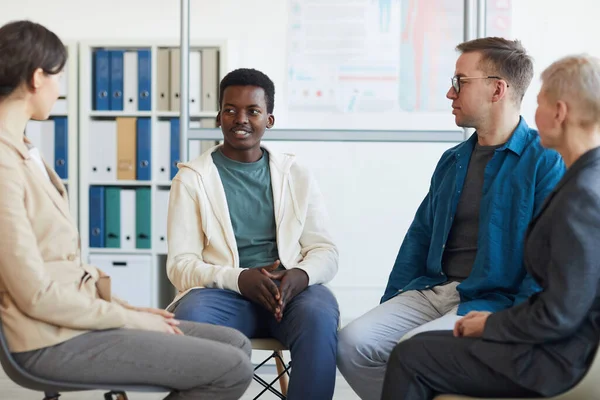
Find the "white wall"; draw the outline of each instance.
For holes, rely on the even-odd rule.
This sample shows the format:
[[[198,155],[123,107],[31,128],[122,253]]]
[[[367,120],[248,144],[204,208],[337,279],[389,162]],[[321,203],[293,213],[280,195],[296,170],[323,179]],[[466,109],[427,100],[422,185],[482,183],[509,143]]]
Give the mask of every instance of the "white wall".
[[[290,142],[266,142],[268,148],[295,153],[303,163],[311,168],[317,178],[329,210],[333,234],[339,246],[340,256],[339,272],[331,284],[340,305],[343,321],[347,321],[361,315],[378,303],[381,296],[401,242],[418,206],[428,190],[430,177],[441,154],[449,147],[449,143],[380,143]]]
[[[417,207],[428,187],[430,175],[438,158],[451,143],[301,143],[279,142],[270,144],[271,148],[295,152],[315,172],[330,209],[333,229],[339,243],[341,252],[340,272],[332,284],[341,306],[343,316],[346,321],[360,315],[378,302],[398,248]],[[0,24],[16,19],[28,18],[46,25],[65,40],[76,41],[90,39],[179,38],[179,0],[55,0],[51,2],[39,0],[0,0]],[[191,0],[191,38],[230,39],[229,68],[247,66],[261,69],[273,79],[279,92],[284,86],[286,52],[287,0]],[[598,0],[513,0],[513,36],[520,39],[536,60],[536,76],[525,100],[523,113],[532,126],[540,72],[555,59],[569,53],[585,51],[599,55],[600,47],[597,43],[600,27],[596,20],[600,7]],[[276,97],[276,111],[282,109],[282,96]]]
[[[520,39],[525,47],[534,59],[535,74],[531,85],[525,97],[523,107],[523,115],[531,126],[535,126],[534,119],[536,104],[536,97],[541,86],[539,77],[542,71],[554,61],[566,55],[585,52],[600,57],[600,43],[598,39],[600,32],[600,25],[597,18],[600,13],[600,2],[596,0],[512,0],[513,6],[513,38]]]

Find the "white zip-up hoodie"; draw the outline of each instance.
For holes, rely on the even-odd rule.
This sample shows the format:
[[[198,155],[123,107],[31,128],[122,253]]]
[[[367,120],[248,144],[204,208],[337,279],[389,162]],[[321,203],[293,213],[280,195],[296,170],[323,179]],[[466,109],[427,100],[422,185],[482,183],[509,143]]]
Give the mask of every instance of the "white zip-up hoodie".
[[[223,186],[217,169],[213,162],[211,154],[221,146],[215,146],[191,162],[178,164],[179,171],[172,181],[169,200],[167,237],[168,247],[167,272],[169,279],[179,292],[174,302],[194,288],[215,288],[228,289],[239,293],[238,278],[243,269],[239,265],[239,255]],[[277,154],[269,151],[271,181],[275,213],[277,246],[281,263],[286,269],[299,268],[305,271],[309,278],[309,285],[328,283],[335,275],[338,268],[338,251],[327,228],[327,215],[323,199],[315,181],[306,169],[298,165],[291,154]]]

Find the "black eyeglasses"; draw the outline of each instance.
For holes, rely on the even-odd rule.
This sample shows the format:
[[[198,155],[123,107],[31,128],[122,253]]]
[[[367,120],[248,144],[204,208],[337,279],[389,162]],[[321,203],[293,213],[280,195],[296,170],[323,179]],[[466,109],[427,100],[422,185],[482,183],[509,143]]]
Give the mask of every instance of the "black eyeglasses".
[[[489,76],[473,77],[459,76],[457,75],[451,78],[451,80],[452,86],[457,94],[461,93],[460,92],[460,84],[462,80],[477,79],[495,79],[504,80],[504,79],[498,76]],[[509,87],[508,83],[506,87]]]

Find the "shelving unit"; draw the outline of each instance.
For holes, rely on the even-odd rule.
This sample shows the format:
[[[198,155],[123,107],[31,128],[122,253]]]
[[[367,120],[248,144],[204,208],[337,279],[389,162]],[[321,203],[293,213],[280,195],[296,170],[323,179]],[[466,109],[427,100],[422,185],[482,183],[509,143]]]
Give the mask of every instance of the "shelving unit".
[[[112,278],[114,294],[137,306],[165,307],[174,297],[174,289],[166,276],[166,236],[168,196],[172,177],[176,171],[174,156],[179,155],[179,140],[176,133],[179,120],[179,44],[175,41],[104,41],[98,40],[79,43],[80,90],[79,113],[80,185],[79,190],[81,243],[82,259],[107,271]],[[190,91],[196,95],[190,96],[191,120],[196,126],[213,127],[217,111],[218,83],[227,70],[226,42],[216,40],[192,41],[189,48],[196,60],[190,71]],[[134,217],[143,190],[147,194],[149,188],[149,224],[144,213]],[[150,61],[148,101],[143,105],[142,96],[146,83],[139,79],[147,71],[148,56]],[[141,164],[140,148],[146,149],[150,156],[147,163]],[[150,227],[148,237],[140,238],[143,233],[140,224]],[[120,189],[119,211],[115,208],[116,188]],[[114,101],[115,89],[122,89],[122,98]],[[121,230],[115,235],[110,232],[117,224]],[[96,203],[90,208],[90,200],[97,201],[102,198],[101,204]],[[108,100],[99,96],[105,88]],[[150,143],[150,151],[142,143],[143,139]],[[111,200],[107,200],[106,190],[111,189]],[[140,119],[150,130],[140,128]],[[115,225],[115,215],[119,215],[120,222]],[[139,99],[131,99],[132,93],[137,95]],[[132,238],[131,224],[135,224]],[[139,176],[145,167],[144,177]],[[134,132],[126,127],[136,127]],[[104,221],[99,230],[97,224]],[[138,72],[134,79],[132,71]],[[90,197],[91,188],[95,193]],[[123,77],[121,82],[119,67]]]

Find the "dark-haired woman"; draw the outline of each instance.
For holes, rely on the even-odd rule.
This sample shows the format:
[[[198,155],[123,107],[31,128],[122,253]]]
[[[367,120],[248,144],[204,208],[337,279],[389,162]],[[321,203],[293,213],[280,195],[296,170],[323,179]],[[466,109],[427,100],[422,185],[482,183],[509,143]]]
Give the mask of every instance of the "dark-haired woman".
[[[228,328],[177,321],[165,310],[134,307],[110,295],[110,278],[95,267],[83,263],[80,256],[78,231],[70,216],[65,187],[54,171],[46,165],[34,143],[29,142],[23,134],[29,119],[46,120],[58,96],[61,73],[67,59],[66,48],[56,35],[41,25],[27,21],[15,21],[0,27],[0,315],[11,352],[24,368],[35,375],[52,380],[94,384],[143,384],[160,386],[173,390],[166,399],[237,399],[242,396],[252,377],[249,342],[241,333]]]

